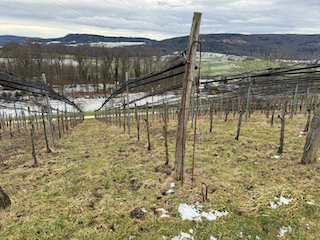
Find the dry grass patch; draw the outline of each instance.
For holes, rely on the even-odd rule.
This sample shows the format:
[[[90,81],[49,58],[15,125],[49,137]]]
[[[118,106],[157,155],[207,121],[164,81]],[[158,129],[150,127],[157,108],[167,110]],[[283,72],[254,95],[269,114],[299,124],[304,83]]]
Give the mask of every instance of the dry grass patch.
[[[253,114],[242,127],[239,141],[234,140],[238,117],[230,117],[226,123],[223,117],[214,117],[213,133],[209,133],[209,120],[206,116],[199,123],[195,157],[194,184],[191,180],[193,138],[192,131],[188,128],[186,159],[186,169],[184,185],[173,179],[176,120],[169,120],[169,149],[170,161],[168,167],[164,166],[165,154],[162,123],[157,119],[150,125],[152,150],[149,152],[146,147],[147,142],[145,124],[141,121],[141,141],[137,141],[135,123],[131,127],[131,134],[124,133],[123,129],[90,119],[79,125],[63,138],[57,141],[52,153],[45,153],[44,140],[36,139],[36,150],[40,165],[36,168],[32,168],[32,157],[29,145],[21,145],[20,152],[6,158],[0,168],[2,179],[0,184],[11,198],[13,205],[1,211],[0,228],[0,238],[7,239],[130,239],[162,239],[162,235],[170,239],[193,228],[195,239],[208,239],[213,236],[219,239],[243,239],[247,238],[278,239],[279,228],[290,226],[292,230],[285,234],[286,239],[318,239],[320,231],[319,193],[320,171],[320,164],[316,163],[309,166],[304,166],[299,164],[306,136],[298,137],[306,121],[304,116],[296,114],[293,120],[287,120],[286,126],[284,152],[279,159],[272,158],[277,152],[280,133],[280,123],[277,119],[272,128],[264,115]],[[202,203],[205,212],[212,210],[228,211],[228,215],[220,217],[215,221],[182,221],[178,208],[181,203],[193,204],[202,201],[201,190],[202,181],[208,185],[208,202]],[[278,203],[275,198],[295,199],[287,204],[278,205],[275,209],[270,208],[272,202]],[[1,150],[7,148],[11,140],[3,139],[0,145]],[[164,208],[170,217],[163,217],[160,208]],[[171,187],[171,183],[175,183],[174,192],[166,194]]]

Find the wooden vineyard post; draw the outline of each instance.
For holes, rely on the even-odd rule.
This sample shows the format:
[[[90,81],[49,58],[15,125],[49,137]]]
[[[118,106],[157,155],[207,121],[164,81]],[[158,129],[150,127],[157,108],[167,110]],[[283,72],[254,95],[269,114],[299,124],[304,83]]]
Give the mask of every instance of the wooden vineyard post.
[[[310,122],[311,116],[311,109],[310,108],[307,110],[308,114],[307,121],[306,125],[304,129],[304,132],[307,132],[309,129]]]
[[[285,93],[284,96],[284,103],[282,111],[282,116],[281,118],[279,114],[278,117],[281,121],[281,126],[280,141],[280,145],[278,151],[279,154],[282,154],[283,150],[284,141],[284,137],[285,121],[285,115],[287,111],[287,98]]]
[[[239,119],[238,123],[237,136],[234,138],[237,140],[239,140],[241,126],[242,120],[242,116],[244,112],[244,101],[242,104],[242,107],[240,111],[239,112]]]
[[[12,122],[11,115],[9,115],[10,131],[10,136],[13,137],[12,130]]]
[[[53,143],[55,143],[55,138],[54,129],[52,121],[52,114],[50,105],[49,101],[48,94],[47,90],[45,90],[46,99],[47,103],[48,114],[51,130],[53,139]],[[43,80],[45,83],[46,85],[46,78],[44,73],[42,73],[42,76]]]
[[[150,138],[149,125],[148,110],[149,110],[148,107],[148,101],[146,104],[146,117],[145,122],[146,120],[147,131],[148,145],[148,149],[150,152],[151,148]]]
[[[63,113],[63,109],[61,112],[61,116],[62,128],[64,134],[65,132],[64,120]]]
[[[115,112],[116,126],[118,126],[118,113],[116,108],[115,110],[114,108]]]
[[[247,122],[247,118],[249,109],[250,99],[251,90],[252,82],[252,77],[250,77],[250,81],[248,89],[247,100],[246,107],[245,122]]]
[[[295,114],[295,109],[297,98],[299,84],[299,80],[296,85],[295,93],[293,102],[292,106],[292,110],[290,118],[292,119],[294,114]]]
[[[126,107],[125,102],[124,100],[123,107],[123,114],[124,120],[123,118],[124,122],[123,125],[124,131],[125,133],[126,129]]]
[[[45,139],[46,143],[47,153],[50,153],[51,151],[50,147],[49,149],[49,144],[47,136],[46,127],[45,119],[44,114],[44,110],[42,106],[42,117],[44,132]]]
[[[38,121],[37,114],[34,115],[35,117],[37,127],[37,131],[39,129],[38,126]]]
[[[16,118],[17,125],[19,133],[20,133],[20,129],[18,116],[16,106],[14,101],[14,107]]]
[[[213,118],[213,109],[214,105],[213,107],[214,102],[212,99],[212,102],[210,106],[210,134],[212,132]]]
[[[178,120],[178,125],[176,138],[175,161],[175,169],[174,178],[181,181],[183,185],[183,177],[185,166],[185,148],[187,123],[190,104],[191,92],[192,85],[193,81],[195,57],[197,48],[197,44],[193,44],[198,40],[201,18],[202,13],[195,12],[189,38],[188,45],[187,61],[185,75],[186,79],[183,83],[183,88],[180,109]]]
[[[137,132],[138,142],[140,140],[140,136],[139,129],[140,128],[139,123],[138,115],[137,110],[137,106],[135,103],[135,116],[137,124]]]
[[[119,126],[121,129],[121,106],[119,106],[119,111],[118,109],[119,115]]]
[[[34,161],[34,166],[37,166],[38,164],[36,157],[35,149],[34,136],[34,131],[33,116],[32,116],[30,111],[30,107],[28,107],[29,117],[30,124],[31,128],[30,127],[31,136],[32,150],[32,154]]]
[[[58,128],[59,138],[61,138],[61,133],[60,126],[60,122],[59,109],[57,109],[57,116],[58,124]]]
[[[165,102],[164,107],[164,124],[165,122],[164,129],[164,133],[165,143],[166,159],[165,165],[168,165],[169,161],[168,147],[167,134],[167,106]]]
[[[0,208],[4,209],[8,206],[11,205],[11,201],[7,194],[5,193],[1,187],[0,185]]]
[[[130,134],[130,113],[129,98],[129,85],[128,72],[126,72],[126,80],[127,84],[126,88],[127,96],[127,122],[128,134]]]
[[[0,112],[0,117],[2,128],[3,133],[5,130],[5,126],[3,118],[3,114],[1,113]]]
[[[317,154],[320,142],[320,108],[318,108],[315,113],[313,118],[311,124],[306,140],[304,148],[303,155],[301,161],[302,164],[308,164],[316,162],[317,158]],[[310,112],[310,108],[309,107],[308,112]]]
[[[153,94],[154,90],[152,87],[152,121],[154,121],[154,95]]]
[[[66,105],[66,102],[65,105],[65,114],[66,128],[66,132],[69,128],[68,123],[68,113]]]
[[[271,122],[271,126],[273,126],[274,118],[276,103],[275,98],[275,94],[273,99],[272,106],[272,113]]]

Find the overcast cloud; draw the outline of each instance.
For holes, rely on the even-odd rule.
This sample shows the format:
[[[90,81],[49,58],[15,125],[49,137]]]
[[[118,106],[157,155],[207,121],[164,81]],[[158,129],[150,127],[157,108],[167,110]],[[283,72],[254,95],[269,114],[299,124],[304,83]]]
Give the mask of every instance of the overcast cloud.
[[[320,4],[319,0],[196,0],[87,0],[0,0],[0,35],[11,35],[47,38],[64,36],[70,33],[82,33],[109,36],[144,37],[159,40],[174,37],[189,35],[191,23],[194,11],[202,12],[202,20],[200,33],[242,33],[246,34],[277,33],[320,34],[320,22],[319,18]]]

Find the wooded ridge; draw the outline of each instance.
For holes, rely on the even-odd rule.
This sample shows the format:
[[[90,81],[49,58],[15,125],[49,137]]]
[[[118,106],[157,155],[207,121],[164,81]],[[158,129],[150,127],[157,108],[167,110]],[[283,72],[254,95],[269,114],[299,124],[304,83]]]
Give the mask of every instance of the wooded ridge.
[[[200,40],[202,43],[202,51],[238,55],[242,55],[251,56],[257,54],[268,54],[271,52],[284,59],[307,60],[316,59],[320,58],[320,35],[279,34],[255,34],[251,35],[235,34],[229,34],[204,34],[200,35]],[[16,36],[0,36],[0,46],[12,41],[16,41],[22,44],[33,39],[40,41],[44,44],[51,42],[60,42],[60,44],[78,43],[111,42],[143,42],[146,44],[139,46],[132,46],[132,48],[154,48],[161,49],[165,55],[183,49],[187,46],[187,36],[179,37],[158,41],[145,38],[112,37],[108,37],[96,35],[82,34],[69,34],[64,37],[47,39],[18,37]]]

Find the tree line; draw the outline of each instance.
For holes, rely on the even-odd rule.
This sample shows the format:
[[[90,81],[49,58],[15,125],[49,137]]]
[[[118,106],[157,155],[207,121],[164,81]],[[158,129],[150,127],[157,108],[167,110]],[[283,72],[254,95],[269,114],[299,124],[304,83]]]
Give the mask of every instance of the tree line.
[[[161,50],[144,48],[134,49],[127,47],[112,48],[92,46],[88,44],[79,45],[75,47],[69,47],[59,44],[42,45],[41,41],[35,40],[30,40],[24,45],[17,42],[11,42],[4,45],[1,52],[1,58],[0,67],[12,73],[17,74],[23,77],[27,80],[40,80],[42,73],[46,74],[47,80],[50,85],[59,85],[59,93],[63,94],[64,85],[70,85],[81,84],[87,87],[90,83],[98,94],[99,90],[99,83],[103,83],[103,92],[105,96],[107,92],[107,84],[112,84],[121,85],[125,80],[125,73],[128,72],[130,77],[137,77],[154,71],[158,71],[162,68],[164,64],[161,58],[162,54]]]

